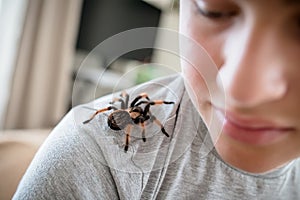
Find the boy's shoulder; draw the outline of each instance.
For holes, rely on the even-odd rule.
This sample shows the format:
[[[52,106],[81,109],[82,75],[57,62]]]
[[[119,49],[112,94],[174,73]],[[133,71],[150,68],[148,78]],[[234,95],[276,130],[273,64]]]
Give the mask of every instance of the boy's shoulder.
[[[156,149],[161,148],[157,145],[163,141],[166,142],[167,137],[163,133],[161,125],[163,126],[167,134],[171,135],[173,131],[176,112],[184,94],[184,84],[180,74],[170,76],[164,77],[149,81],[126,90],[117,92],[97,99],[86,104],[78,106],[72,109],[71,113],[61,125],[65,130],[70,129],[70,123],[73,123],[73,127],[76,131],[70,134],[75,134],[83,142],[88,142],[93,141],[96,146],[94,146],[104,154],[105,159],[109,159],[108,162],[118,166],[124,164],[123,162],[127,162],[126,157],[135,151],[151,152]],[[174,104],[159,104],[151,105],[149,114],[154,117],[145,120],[144,127],[146,141],[145,143],[142,137],[143,128],[140,123],[135,123],[131,128],[130,132],[125,128],[121,130],[114,130],[109,126],[108,121],[109,116],[115,110],[111,109],[107,110],[108,107],[112,106],[119,110],[126,110],[121,108],[122,103],[119,99],[123,99],[123,94],[125,91],[128,95],[128,107],[135,98],[140,95],[146,93],[150,100],[142,98],[136,103],[150,101],[159,101],[174,102]],[[126,141],[126,134],[130,134],[129,139],[129,145],[128,154],[124,154],[124,149]],[[97,114],[90,122],[83,124],[95,114]],[[113,155],[114,159],[110,161],[111,157],[107,154]],[[144,108],[146,104],[141,103],[140,106]],[[98,114],[95,113],[100,110],[105,110]]]

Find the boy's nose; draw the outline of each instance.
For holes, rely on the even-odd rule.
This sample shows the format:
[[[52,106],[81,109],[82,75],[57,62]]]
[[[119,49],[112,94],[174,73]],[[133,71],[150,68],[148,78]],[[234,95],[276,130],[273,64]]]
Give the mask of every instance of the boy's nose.
[[[224,50],[225,62],[219,71],[219,75],[223,83],[223,87],[225,91],[226,99],[230,105],[234,105],[240,107],[250,107],[277,100],[281,98],[285,95],[287,88],[287,83],[284,77],[284,64],[286,63],[284,59],[282,50],[278,46],[278,40],[276,40],[276,33],[251,30],[247,30],[237,38],[231,38],[231,41],[227,43],[228,45],[225,44]]]

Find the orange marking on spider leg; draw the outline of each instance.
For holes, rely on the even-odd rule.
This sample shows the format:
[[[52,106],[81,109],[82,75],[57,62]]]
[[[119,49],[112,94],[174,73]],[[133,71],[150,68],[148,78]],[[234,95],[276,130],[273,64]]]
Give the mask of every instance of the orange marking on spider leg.
[[[142,98],[147,98],[145,99],[150,100],[147,93],[141,93],[140,96]]]
[[[154,102],[154,104],[163,104],[164,101],[162,100],[156,100],[152,102]]]
[[[127,92],[126,91],[122,91],[122,92],[121,96],[124,97],[128,96]]]
[[[145,98],[148,100],[150,100],[147,94],[148,93],[140,93],[140,95],[139,95],[131,102],[130,107],[134,107],[135,105],[140,99]]]
[[[82,123],[84,124],[88,123],[92,120],[93,120],[96,115],[102,112],[107,111],[113,109],[113,107],[109,106],[111,107],[104,108],[96,111],[90,118],[90,119],[87,120]]]
[[[113,98],[113,100],[109,103],[111,104],[121,100],[120,98]]]
[[[153,100],[154,104],[174,104],[174,102],[172,102],[161,100],[154,100],[154,102]]]

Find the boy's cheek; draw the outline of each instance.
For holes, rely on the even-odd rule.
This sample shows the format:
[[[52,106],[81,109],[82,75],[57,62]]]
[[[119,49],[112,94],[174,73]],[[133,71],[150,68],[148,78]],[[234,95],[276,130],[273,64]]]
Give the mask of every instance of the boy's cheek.
[[[182,70],[185,81],[185,83],[189,91],[190,95],[192,95],[193,103],[196,104],[200,104],[204,102],[210,101],[210,97],[206,81],[204,79],[198,71],[192,66],[188,64],[186,64],[182,66]],[[199,106],[194,105],[197,107]]]

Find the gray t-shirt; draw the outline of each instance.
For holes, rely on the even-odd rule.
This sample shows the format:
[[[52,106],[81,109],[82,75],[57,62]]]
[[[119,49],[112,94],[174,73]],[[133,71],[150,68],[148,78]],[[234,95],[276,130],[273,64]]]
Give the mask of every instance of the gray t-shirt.
[[[166,137],[161,131],[158,125],[150,122],[146,123],[146,142],[143,142],[141,135],[142,130],[140,126],[136,125],[131,129],[130,145],[127,153],[124,153],[125,131],[116,131],[109,128],[107,124],[107,117],[111,111],[104,112],[98,115],[89,123],[85,124],[81,123],[86,120],[94,113],[93,109],[106,108],[113,97],[120,97],[116,94],[98,99],[88,104],[73,108],[56,127],[39,150],[19,185],[14,199],[142,199],[229,199],[300,199],[300,180],[299,173],[300,167],[298,159],[279,169],[263,174],[252,174],[238,170],[222,161],[213,147],[207,129],[200,116],[193,106],[185,90],[181,75],[176,75],[152,81],[126,91],[130,94],[130,101],[140,93],[147,92],[151,100],[159,100],[174,101],[176,104],[169,104],[155,105],[151,107],[151,113],[161,121],[170,137]]]

